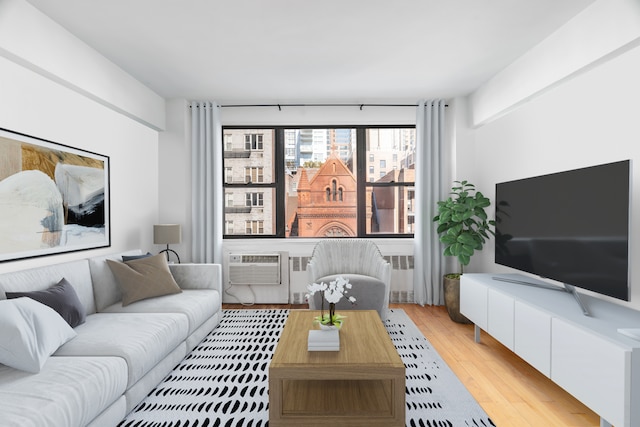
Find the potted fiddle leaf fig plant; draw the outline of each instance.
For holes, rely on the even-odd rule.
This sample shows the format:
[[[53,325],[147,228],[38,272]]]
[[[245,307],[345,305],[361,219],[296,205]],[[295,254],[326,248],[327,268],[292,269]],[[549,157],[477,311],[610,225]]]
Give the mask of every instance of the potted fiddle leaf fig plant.
[[[475,252],[482,250],[484,244],[494,232],[490,227],[495,226],[495,220],[489,220],[485,209],[491,205],[490,200],[477,190],[473,184],[466,181],[454,181],[450,197],[443,201],[438,201],[438,213],[432,220],[437,223],[437,230],[440,242],[444,244],[443,255],[456,257],[460,267],[460,272],[444,274],[443,285],[446,308],[451,319],[460,323],[471,323],[468,319],[460,313],[459,307],[460,301],[460,277],[463,273],[464,266],[468,265]]]

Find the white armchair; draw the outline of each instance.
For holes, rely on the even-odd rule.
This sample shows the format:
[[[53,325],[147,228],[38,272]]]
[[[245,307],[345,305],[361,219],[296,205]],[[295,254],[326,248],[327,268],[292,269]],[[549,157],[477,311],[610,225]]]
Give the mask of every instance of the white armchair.
[[[336,309],[373,309],[377,310],[382,320],[386,321],[389,304],[391,266],[382,256],[376,244],[369,240],[351,239],[323,239],[315,247],[307,267],[309,283],[329,282],[340,276],[347,278],[352,285],[349,295],[357,298],[354,306],[344,298],[336,305]],[[321,295],[317,292],[309,301],[309,309],[320,309]]]

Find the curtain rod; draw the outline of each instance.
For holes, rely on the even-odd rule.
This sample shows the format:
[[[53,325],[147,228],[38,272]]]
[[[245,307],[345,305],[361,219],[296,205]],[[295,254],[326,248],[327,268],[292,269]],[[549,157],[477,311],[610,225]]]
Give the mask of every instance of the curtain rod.
[[[365,107],[418,107],[418,104],[373,104],[364,103],[360,104],[238,104],[218,105],[222,108],[235,108],[258,107],[278,107],[279,111],[281,111],[283,107],[357,107],[361,110]],[[445,104],[445,108],[449,106]]]

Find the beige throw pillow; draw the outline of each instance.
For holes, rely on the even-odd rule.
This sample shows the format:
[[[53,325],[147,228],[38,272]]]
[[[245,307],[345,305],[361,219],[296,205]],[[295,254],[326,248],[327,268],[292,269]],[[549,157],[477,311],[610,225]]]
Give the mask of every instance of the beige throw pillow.
[[[166,259],[164,254],[159,254],[154,256],[128,261],[124,263],[108,259],[106,260],[111,270],[114,274],[121,288],[123,296],[121,305],[125,306],[137,301],[153,297],[178,293],[183,292],[175,281],[171,273]]]

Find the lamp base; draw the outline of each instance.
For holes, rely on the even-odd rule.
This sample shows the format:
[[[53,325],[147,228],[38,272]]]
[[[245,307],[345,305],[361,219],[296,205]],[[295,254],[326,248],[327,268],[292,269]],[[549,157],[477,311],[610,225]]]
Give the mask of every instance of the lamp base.
[[[174,254],[175,254],[176,257],[178,261],[179,264],[180,262],[181,264],[179,255],[173,250],[171,248],[170,250],[167,244],[167,248],[159,252],[159,254],[165,252],[166,252],[167,260],[168,263],[170,260],[170,252]]]

